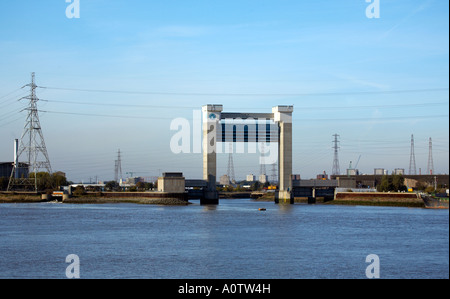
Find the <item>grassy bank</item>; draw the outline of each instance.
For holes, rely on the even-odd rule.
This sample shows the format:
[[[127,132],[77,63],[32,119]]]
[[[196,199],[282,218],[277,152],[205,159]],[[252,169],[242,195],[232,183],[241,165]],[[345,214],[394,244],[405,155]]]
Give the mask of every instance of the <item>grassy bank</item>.
[[[6,194],[0,194],[0,203],[35,203],[42,202],[41,195],[34,195],[16,194],[12,195]]]
[[[326,204],[349,205],[359,205],[382,206],[387,206],[410,207],[425,207],[423,200],[415,194],[411,193],[397,193],[375,192],[371,193],[361,192],[362,193],[354,192],[341,192],[337,193],[335,199],[326,203]]]
[[[274,202],[275,198],[275,193],[273,192],[269,192],[265,193],[261,196],[257,197],[253,197],[252,200],[257,201],[265,201],[270,202],[270,201]]]
[[[378,200],[334,200],[332,201],[327,202],[324,204],[339,205],[352,205],[373,206],[382,206],[403,207],[417,207],[421,208],[425,207],[423,202],[410,202],[400,201]]]
[[[252,192],[232,192],[220,191],[219,194],[219,198],[231,199],[236,198],[250,198]]]

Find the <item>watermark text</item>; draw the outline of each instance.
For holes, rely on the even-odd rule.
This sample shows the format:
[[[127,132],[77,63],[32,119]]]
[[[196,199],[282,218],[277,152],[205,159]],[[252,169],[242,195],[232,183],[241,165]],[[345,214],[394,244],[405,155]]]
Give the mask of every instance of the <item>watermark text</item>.
[[[76,18],[80,18],[80,0],[65,0],[66,3],[70,3],[67,7],[65,13],[67,18],[71,19]]]
[[[365,0],[366,3],[371,3],[367,6],[366,11],[366,17],[370,19],[375,18],[380,18],[380,0]]]
[[[366,257],[366,263],[371,263],[367,266],[366,271],[366,277],[370,279],[376,278],[380,278],[380,260],[378,255],[374,254],[371,254]]]
[[[66,263],[70,263],[70,264],[66,269],[66,277],[70,279],[77,278],[77,279],[80,278],[80,260],[77,254],[71,254],[66,257]]]

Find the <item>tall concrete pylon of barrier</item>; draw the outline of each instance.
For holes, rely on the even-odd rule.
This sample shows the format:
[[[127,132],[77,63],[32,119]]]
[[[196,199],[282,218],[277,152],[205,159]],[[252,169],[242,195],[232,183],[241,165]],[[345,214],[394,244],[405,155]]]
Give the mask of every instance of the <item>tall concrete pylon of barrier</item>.
[[[207,105],[202,107],[203,127],[203,138],[202,142],[203,160],[203,179],[208,182],[204,195],[201,201],[201,204],[218,204],[218,193],[216,190],[216,181],[217,173],[216,175],[217,164],[216,160],[217,148],[216,146],[217,142],[217,133],[223,107],[222,105]]]
[[[279,165],[278,169],[279,177],[279,188],[275,200],[277,203],[281,202],[293,204],[292,181],[292,164],[293,160],[292,153],[292,120],[293,106],[279,106],[273,107],[272,111],[274,116],[274,121],[278,123],[279,129],[278,154],[278,161]]]
[[[293,106],[277,106],[272,108],[272,113],[227,113],[223,112],[223,105],[210,105],[202,106],[203,132],[203,139],[202,143],[203,157],[203,178],[208,184],[202,204],[218,204],[218,194],[215,188],[217,173],[217,142],[278,142],[278,169],[279,187],[276,192],[275,203],[293,203],[292,182],[292,120]],[[239,126],[239,121],[250,121],[250,124],[243,125]],[[235,129],[238,125],[241,129]]]

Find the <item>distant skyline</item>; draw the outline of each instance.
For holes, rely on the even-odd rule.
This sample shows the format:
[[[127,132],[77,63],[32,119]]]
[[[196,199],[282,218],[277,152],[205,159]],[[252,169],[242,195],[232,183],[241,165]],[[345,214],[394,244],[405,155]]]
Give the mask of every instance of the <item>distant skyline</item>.
[[[379,0],[380,18],[368,18],[366,11],[370,4],[364,0],[322,1],[274,0],[211,1],[201,0],[168,1],[79,0],[79,18],[68,18],[66,0],[39,1],[3,1],[0,5],[0,163],[13,161],[13,139],[21,137],[25,122],[27,101],[18,99],[28,95],[29,90],[20,88],[29,83],[32,71],[36,73],[39,116],[53,171],[63,171],[72,182],[86,182],[96,177],[103,181],[114,180],[114,164],[120,149],[124,177],[133,176],[153,177],[163,172],[180,171],[188,178],[202,178],[202,154],[175,154],[170,151],[170,141],[176,131],[170,129],[171,120],[184,117],[192,123],[194,112],[207,104],[222,104],[225,112],[269,112],[276,105],[294,105],[293,124],[293,172],[306,180],[324,172],[331,175],[333,164],[333,134],[340,134],[339,157],[341,173],[345,173],[351,161],[362,173],[373,174],[374,168],[385,168],[390,172],[397,168],[409,170],[411,134],[414,134],[416,171],[427,171],[429,138],[433,139],[433,158],[435,173],[449,173],[449,2],[439,0]],[[241,181],[249,174],[259,175],[259,154],[234,154],[235,177]],[[218,177],[227,173],[228,153],[218,156]],[[267,175],[271,175],[271,165],[266,165]]]

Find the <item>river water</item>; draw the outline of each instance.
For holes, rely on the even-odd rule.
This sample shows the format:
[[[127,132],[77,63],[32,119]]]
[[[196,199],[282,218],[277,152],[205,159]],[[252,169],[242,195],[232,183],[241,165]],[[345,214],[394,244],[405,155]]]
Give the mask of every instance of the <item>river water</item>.
[[[79,259],[78,269],[81,278],[125,278],[212,279],[345,278],[365,279],[367,267],[378,266],[380,278],[449,278],[449,211],[416,208],[295,204],[291,205],[277,205],[271,202],[256,202],[246,199],[223,199],[218,206],[202,206],[195,202],[188,206],[166,206],[123,204],[81,205],[47,203],[31,204],[0,204],[0,278],[66,278],[66,270],[75,260],[65,262],[68,255],[75,254]],[[370,253],[379,257],[378,265],[365,259]]]

